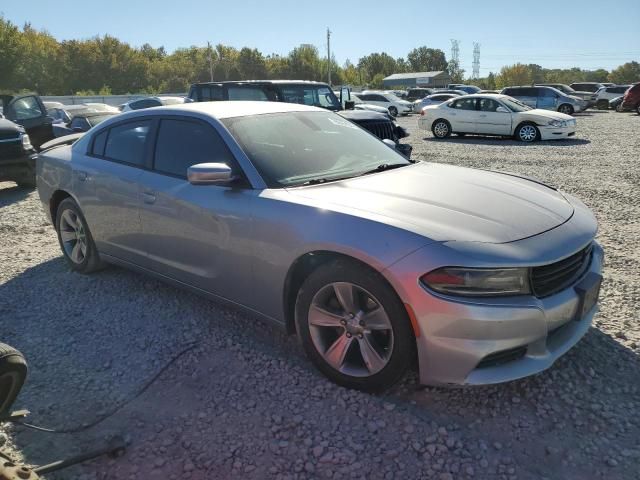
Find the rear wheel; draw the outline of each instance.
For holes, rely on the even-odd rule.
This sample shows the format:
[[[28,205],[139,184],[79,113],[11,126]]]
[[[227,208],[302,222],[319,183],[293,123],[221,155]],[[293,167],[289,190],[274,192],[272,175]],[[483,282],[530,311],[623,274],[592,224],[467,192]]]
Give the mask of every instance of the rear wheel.
[[[558,108],[558,112],[569,115],[571,115],[574,113],[574,109],[572,105],[568,104],[561,104]]]
[[[517,128],[516,135],[517,139],[523,142],[533,142],[539,139],[540,135],[538,128],[534,124],[526,123],[521,125]]]
[[[439,139],[443,139],[449,137],[451,134],[451,125],[447,120],[443,119],[437,119],[432,125],[432,132],[435,137]]]
[[[597,108],[601,110],[605,110],[609,109],[609,102],[606,100],[599,100],[597,103]]]
[[[296,304],[296,323],[298,335],[309,358],[322,373],[336,383],[346,387],[369,391],[379,391],[387,389],[401,379],[411,365],[416,344],[404,306],[395,293],[378,273],[356,263],[340,260],[319,267],[305,281],[298,294]]]
[[[398,113],[398,111],[396,107],[394,106],[392,106],[388,108],[390,115],[394,116],[392,117],[397,117]]]
[[[68,263],[73,270],[83,273],[90,273],[104,267],[101,261],[90,231],[80,208],[72,198],[67,198],[59,204],[57,211],[55,224],[59,242],[64,255]]]

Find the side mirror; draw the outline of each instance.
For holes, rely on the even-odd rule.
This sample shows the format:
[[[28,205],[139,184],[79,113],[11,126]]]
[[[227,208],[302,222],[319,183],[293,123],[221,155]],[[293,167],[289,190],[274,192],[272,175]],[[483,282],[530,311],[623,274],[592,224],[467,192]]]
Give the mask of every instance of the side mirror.
[[[225,185],[235,180],[231,169],[226,163],[203,163],[189,166],[187,176],[189,183],[196,185]]]
[[[345,107],[343,107],[347,110],[351,110],[355,108],[355,101],[350,100],[344,102]]]
[[[496,112],[503,113],[509,113],[509,110],[506,108],[502,106],[498,106],[496,109]]]

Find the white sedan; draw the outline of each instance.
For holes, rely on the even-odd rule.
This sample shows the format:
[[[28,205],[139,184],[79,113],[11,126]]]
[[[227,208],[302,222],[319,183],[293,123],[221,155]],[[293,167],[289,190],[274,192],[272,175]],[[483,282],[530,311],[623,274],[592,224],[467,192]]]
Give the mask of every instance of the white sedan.
[[[524,142],[567,138],[575,135],[576,121],[572,116],[549,110],[534,109],[515,99],[506,95],[484,94],[475,94],[453,99],[436,106],[428,106],[422,109],[418,122],[420,128],[431,131],[435,137],[441,139],[449,137],[453,133],[462,135],[467,134],[506,136],[512,136]]]

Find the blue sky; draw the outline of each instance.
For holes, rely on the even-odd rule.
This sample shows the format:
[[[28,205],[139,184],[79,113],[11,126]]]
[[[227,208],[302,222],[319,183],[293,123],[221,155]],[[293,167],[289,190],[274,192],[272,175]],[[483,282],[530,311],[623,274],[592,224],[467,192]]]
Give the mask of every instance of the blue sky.
[[[460,40],[460,57],[462,66],[470,75],[474,40],[481,44],[481,76],[514,62],[537,63],[547,68],[576,66],[587,69],[611,68],[631,60],[640,61],[640,0],[593,1],[589,0],[521,2],[489,0],[444,2],[439,6],[425,0],[407,0],[384,3],[395,6],[373,6],[378,2],[351,0],[272,0],[182,1],[154,0],[150,2],[114,0],[92,1],[0,0],[0,13],[19,26],[28,21],[36,28],[45,29],[58,39],[87,38],[97,35],[110,34],[137,46],[148,43],[154,46],[164,46],[168,51],[192,45],[205,46],[207,41],[241,47],[246,46],[258,48],[264,53],[285,54],[301,43],[310,43],[325,51],[327,26],[332,30],[332,49],[338,62],[342,63],[348,58],[355,63],[362,55],[383,50],[395,57],[404,56],[414,47],[424,45],[444,50],[449,58],[451,38]]]

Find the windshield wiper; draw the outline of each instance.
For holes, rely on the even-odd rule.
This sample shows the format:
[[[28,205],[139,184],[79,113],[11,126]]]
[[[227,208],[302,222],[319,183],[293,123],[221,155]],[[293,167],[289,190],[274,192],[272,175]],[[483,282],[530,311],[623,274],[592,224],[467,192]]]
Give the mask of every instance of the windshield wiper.
[[[389,164],[385,163],[379,165],[375,168],[364,172],[359,175],[364,175],[393,169],[398,168],[405,166],[410,165],[410,163],[404,164],[405,163]]]

